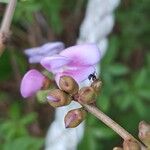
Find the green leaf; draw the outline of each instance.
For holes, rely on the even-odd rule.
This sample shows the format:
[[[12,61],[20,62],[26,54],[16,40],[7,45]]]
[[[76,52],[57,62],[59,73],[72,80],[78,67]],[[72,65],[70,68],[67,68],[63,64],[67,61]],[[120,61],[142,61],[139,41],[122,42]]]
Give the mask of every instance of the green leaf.
[[[33,113],[29,114],[25,116],[21,119],[20,123],[24,125],[27,125],[34,122],[35,120],[36,122],[37,114],[36,113]]]
[[[132,105],[132,99],[133,95],[132,95],[128,93],[124,95],[124,97],[121,95],[117,97],[116,101],[118,105],[118,106],[120,109],[120,110],[124,111]]]
[[[8,3],[10,1],[8,0],[0,0],[0,3]]]
[[[148,100],[150,100],[150,89],[142,89],[138,91],[138,95]]]
[[[97,100],[98,107],[99,105],[103,111],[108,111],[110,107],[110,104],[109,97],[108,97],[104,95],[100,95],[100,96]]]
[[[12,119],[16,120],[20,118],[21,111],[21,107],[20,109],[21,105],[20,104],[16,102],[17,103],[14,103],[11,107],[9,112]]]
[[[110,64],[114,61],[117,56],[118,48],[118,43],[119,45],[118,40],[116,36],[113,36],[110,40],[108,51],[104,57],[102,61],[102,63],[104,66]]]
[[[147,72],[145,68],[142,69],[142,70],[136,73],[133,77],[135,78],[134,82],[134,86],[137,88],[141,88],[145,83],[147,76]]]
[[[135,97],[135,98],[132,102],[134,103],[132,104],[137,113],[142,117],[144,117],[146,113],[145,107],[143,101],[137,97]]]
[[[92,131],[95,136],[101,139],[104,138],[102,139],[106,139],[111,138],[115,136],[115,131],[114,133],[111,129],[104,126],[105,127],[99,127],[101,128],[95,127],[94,127]]]
[[[113,75],[118,76],[126,74],[129,72],[129,69],[125,66],[121,64],[114,64],[109,67],[109,72]]]
[[[7,80],[12,76],[12,69],[10,61],[10,56],[8,51],[6,49],[0,59],[0,81]]]
[[[43,139],[39,138],[34,138],[27,136],[25,137],[21,137],[14,140],[10,141],[6,144],[4,145],[3,150],[11,150],[9,149],[14,150],[39,150],[41,147],[42,149],[42,147],[44,143]]]

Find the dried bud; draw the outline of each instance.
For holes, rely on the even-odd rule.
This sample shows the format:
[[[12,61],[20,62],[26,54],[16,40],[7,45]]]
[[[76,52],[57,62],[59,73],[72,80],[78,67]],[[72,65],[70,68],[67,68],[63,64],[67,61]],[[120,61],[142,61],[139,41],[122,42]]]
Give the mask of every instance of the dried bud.
[[[123,149],[126,150],[140,150],[141,149],[139,145],[136,141],[129,140],[125,140],[123,144]]]
[[[65,127],[68,128],[72,128],[76,127],[84,120],[86,115],[86,111],[82,108],[77,108],[79,109],[70,110],[65,117],[64,121],[65,123]]]
[[[62,90],[72,95],[76,94],[77,93],[79,89],[79,85],[77,83],[72,77],[68,76],[62,76],[59,81],[59,85]]]
[[[61,90],[59,89],[55,89],[51,91],[48,93],[48,94],[47,98],[48,102],[51,106],[56,107],[64,106],[70,104],[71,100],[71,97],[67,94]]]
[[[43,83],[42,91],[43,90],[47,90],[50,86],[50,85],[52,82],[49,78],[45,76]]]
[[[114,147],[113,150],[123,150],[123,148],[119,147]]]
[[[145,121],[141,121],[139,124],[139,137],[144,144],[150,148],[150,124],[146,123]]]
[[[92,81],[91,87],[93,87],[97,94],[100,90],[102,85],[102,81],[101,81],[97,79],[93,82]]]
[[[84,103],[89,104],[95,102],[96,94],[94,88],[90,87],[84,87],[80,89],[78,95],[79,96],[78,100]]]

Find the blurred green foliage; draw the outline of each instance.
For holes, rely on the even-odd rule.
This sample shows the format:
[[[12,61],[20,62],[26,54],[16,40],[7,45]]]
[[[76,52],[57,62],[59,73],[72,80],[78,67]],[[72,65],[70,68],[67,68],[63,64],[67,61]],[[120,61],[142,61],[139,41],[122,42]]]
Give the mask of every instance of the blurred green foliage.
[[[107,114],[135,136],[137,138],[138,128],[138,123],[142,120],[150,121],[150,79],[149,81],[150,73],[150,50],[149,52],[150,45],[149,41],[150,35],[150,22],[149,17],[150,1],[146,0],[141,1],[134,0],[132,1],[123,1],[120,6],[116,13],[116,25],[114,29],[114,33],[110,37],[110,41],[108,50],[105,56],[101,62],[101,74],[100,76],[103,82],[102,90],[101,90],[99,98],[97,100],[99,107]],[[122,144],[121,138],[117,135],[110,129],[109,129],[96,119],[91,116],[89,116],[87,120],[84,139],[78,149],[95,150],[102,150],[107,149],[109,150],[118,145],[118,146]]]
[[[63,13],[74,12],[77,1],[73,0],[72,1],[60,0],[45,0],[41,1],[33,0],[18,0],[17,6],[13,20],[12,26],[13,34],[11,37],[10,44],[0,59],[0,149],[3,150],[36,150],[40,149],[44,147],[44,137],[38,137],[34,136],[30,133],[28,128],[32,124],[36,123],[38,120],[38,116],[37,112],[30,113],[26,110],[29,113],[23,113],[24,109],[28,109],[27,103],[22,102],[19,91],[20,77],[24,74],[28,67],[28,63],[21,49],[24,49],[24,47],[32,47],[26,41],[30,33],[28,33],[28,28],[35,23],[35,14],[40,12],[48,24],[48,25],[52,30],[55,34],[61,34],[63,29],[63,19],[62,21]],[[36,97],[42,101],[39,102],[43,103],[43,99],[39,97],[41,97],[40,92]],[[4,13],[0,13],[0,20],[2,17]],[[23,107],[20,103],[23,103]],[[2,5],[3,8],[5,5]],[[33,111],[35,111],[33,107]]]
[[[78,1],[72,0],[73,1],[59,0],[44,0],[41,2],[42,1],[32,0],[20,0],[17,6],[18,9],[16,9],[14,20],[18,23],[18,21],[20,22],[24,22],[28,24],[28,22],[32,22],[33,21],[33,17],[34,13],[38,11],[42,11],[42,12],[46,18],[46,20],[52,28],[55,33],[59,34],[61,33],[63,29],[63,25],[62,21],[63,12],[68,11],[72,12],[73,13],[75,9],[76,3],[78,3]],[[82,2],[84,0],[81,0],[81,4]],[[25,17],[22,17],[23,16]]]
[[[10,108],[9,112],[8,113],[9,118],[5,118],[0,119],[0,149],[3,150],[20,150],[18,149],[25,150],[31,150],[35,149],[35,150],[39,149],[43,146],[44,140],[41,138],[32,137],[29,133],[26,126],[36,121],[37,116],[35,113],[31,113],[27,115],[23,116],[21,111],[21,107],[22,108],[20,104],[16,102],[14,102]]]
[[[0,0],[1,3],[8,3],[8,0]]]
[[[136,136],[138,131],[138,123],[142,120],[150,121],[149,115],[150,113],[150,82],[149,78],[150,74],[150,54],[149,50],[150,46],[149,40],[150,34],[150,22],[149,18],[150,0],[131,0],[133,1],[123,0],[116,13],[116,23],[113,34],[110,37],[110,41],[108,50],[105,56],[101,62],[101,74],[100,76],[103,82],[103,86],[99,97],[97,101],[99,107],[107,114],[134,135]],[[30,135],[27,126],[37,121],[37,114],[33,113],[24,115],[22,111],[22,106],[20,106],[20,95],[18,95],[19,91],[17,86],[15,90],[17,94],[4,89],[0,90],[0,109],[2,103],[9,102],[9,109],[4,110],[7,112],[0,112],[1,117],[4,113],[7,116],[0,119],[0,149],[5,150],[11,149],[20,150],[36,150],[41,148],[43,144],[43,138],[34,137]],[[77,4],[75,0],[70,1],[64,0],[45,0],[41,1],[31,0],[20,0],[17,6],[13,23],[14,27],[26,32],[22,25],[26,25],[30,26],[34,21],[34,13],[38,11],[42,12],[54,32],[61,35],[64,27],[63,23],[66,17],[65,11],[67,10],[71,15],[76,9]],[[79,146],[79,150],[83,149],[90,150],[100,150],[108,149],[108,150],[117,145],[121,145],[121,138],[110,129],[91,115],[87,118],[84,138]],[[0,59],[0,83],[5,82],[4,84],[8,84],[12,81],[15,82],[14,78],[15,76],[15,70],[12,63],[15,59],[19,72],[22,75],[28,67],[24,56],[20,50],[21,48],[16,46],[12,53],[12,48],[7,49]],[[37,96],[43,103],[40,92]],[[17,30],[18,37],[21,38],[25,36],[20,37],[21,32]],[[23,42],[20,44],[24,44],[24,40]]]

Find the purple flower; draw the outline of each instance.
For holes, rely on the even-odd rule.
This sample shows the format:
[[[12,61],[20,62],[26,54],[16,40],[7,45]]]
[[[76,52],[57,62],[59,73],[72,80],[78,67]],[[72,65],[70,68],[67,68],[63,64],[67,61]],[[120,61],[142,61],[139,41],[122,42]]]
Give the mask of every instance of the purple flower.
[[[56,55],[52,55],[57,52],[61,50],[59,49],[60,50],[54,48],[49,54],[53,56],[51,56],[45,57],[46,53],[49,51],[46,45],[41,47],[45,47],[45,49],[37,48],[37,51],[32,49],[26,51],[26,54],[31,58],[32,62],[34,61],[35,63],[35,56],[37,57],[43,54],[41,62],[42,66],[55,75],[55,79],[57,83],[58,86],[59,84],[59,80],[61,76],[70,76],[72,77],[79,83],[84,80],[88,78],[89,74],[93,73],[95,70],[95,65],[99,62],[100,58],[100,52],[98,48],[95,44],[82,44],[84,45],[79,45],[70,47],[62,51],[58,54]],[[38,71],[34,69],[32,69],[27,72],[24,76],[21,83],[21,87],[20,90],[23,97],[26,98],[31,96],[41,89],[43,87],[46,80],[46,77]]]
[[[46,69],[54,74],[55,74],[55,79],[58,85],[60,77],[64,75],[73,77],[78,83],[88,78],[89,77],[87,76],[95,71],[95,65],[99,62],[100,58],[100,51],[96,45],[94,44],[84,44],[82,45],[78,45],[67,48],[60,52],[59,55],[49,56],[51,57],[46,57],[41,60],[41,65]]]
[[[39,47],[30,48],[25,50],[25,54],[29,57],[29,62],[32,63],[38,63],[42,60],[41,59],[47,56],[51,56],[57,54],[62,50],[64,49],[64,44],[61,42],[50,42],[48,43],[47,43]]]
[[[20,86],[21,95],[25,98],[32,96],[34,94],[43,87],[44,82],[45,78],[45,76],[38,71],[34,69],[30,70],[24,75],[24,76],[21,82],[21,88]]]

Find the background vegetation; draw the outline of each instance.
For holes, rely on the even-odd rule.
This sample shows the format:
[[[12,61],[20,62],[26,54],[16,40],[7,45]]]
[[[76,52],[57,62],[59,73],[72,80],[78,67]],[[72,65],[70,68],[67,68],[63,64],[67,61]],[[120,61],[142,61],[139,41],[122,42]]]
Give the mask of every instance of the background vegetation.
[[[32,0],[20,0],[17,6],[12,27],[12,35],[7,49],[0,59],[0,149],[5,150],[28,150],[37,150],[43,147],[45,134],[48,127],[53,118],[53,109],[46,104],[40,102],[35,98],[26,101],[21,98],[19,90],[20,79],[27,69],[32,67],[41,69],[39,65],[30,66],[27,61],[23,52],[24,49],[30,47],[37,46],[48,41],[60,40],[64,42],[67,46],[75,44],[76,39],[78,36],[79,27],[84,15],[86,5],[86,1],[82,0],[74,0],[70,1],[64,0],[44,0],[40,1]],[[112,118],[124,127],[135,136],[137,135],[139,121],[143,120],[150,121],[150,108],[149,110],[150,102],[150,50],[149,52],[150,44],[150,22],[149,18],[150,0],[123,0],[116,12],[116,23],[113,31],[109,38],[110,40],[109,47],[107,53],[101,62],[101,74],[100,76],[103,82],[103,88],[97,101],[100,108]],[[122,143],[121,138],[103,124],[89,114],[86,123],[85,135],[79,146],[79,150],[84,149],[89,150],[110,149]],[[0,4],[0,17],[2,18],[6,4]]]

